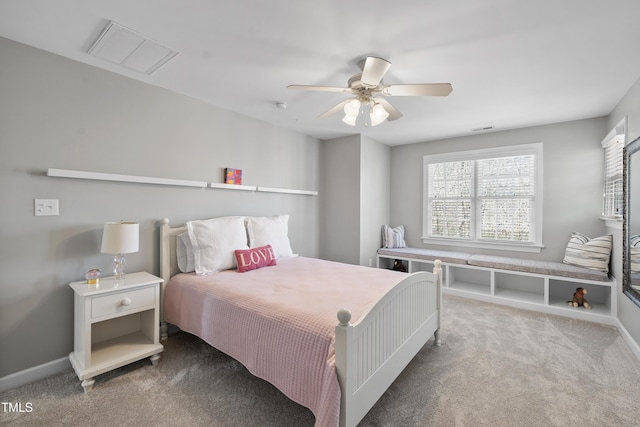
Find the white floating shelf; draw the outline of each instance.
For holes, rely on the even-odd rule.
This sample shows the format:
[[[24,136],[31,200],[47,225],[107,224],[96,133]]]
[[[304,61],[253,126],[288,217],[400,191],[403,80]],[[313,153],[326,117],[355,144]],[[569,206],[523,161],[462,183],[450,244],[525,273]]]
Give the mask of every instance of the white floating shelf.
[[[69,178],[94,180],[124,182],[149,184],[205,188],[207,185],[207,181],[198,181],[175,179],[116,174],[91,172],[60,169],[54,169],[50,168],[47,172],[47,176]]]
[[[309,190],[305,190],[285,189],[281,188],[263,187],[258,186],[256,190],[261,192],[284,193],[290,194],[309,195],[318,195],[318,191]]]
[[[255,191],[256,191],[257,187],[256,186],[237,184],[233,184],[217,183],[211,182],[207,185],[211,188],[226,189],[232,190]]]
[[[47,176],[52,177],[56,177],[80,179],[134,183],[177,186],[223,189],[232,190],[280,193],[304,195],[318,195],[318,191],[289,189],[268,187],[263,187],[251,185],[230,184],[188,180],[152,177],[94,172],[60,169],[49,168],[47,171]]]

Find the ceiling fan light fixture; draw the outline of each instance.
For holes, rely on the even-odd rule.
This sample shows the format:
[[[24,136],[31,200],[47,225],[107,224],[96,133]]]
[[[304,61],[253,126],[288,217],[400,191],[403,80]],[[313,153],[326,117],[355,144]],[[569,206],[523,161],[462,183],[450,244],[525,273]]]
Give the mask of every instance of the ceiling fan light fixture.
[[[383,58],[368,56],[357,63],[362,72],[354,75],[347,81],[347,87],[307,85],[288,85],[289,89],[331,92],[350,93],[353,97],[342,101],[327,111],[319,115],[318,118],[327,118],[341,110],[345,112],[344,122],[354,127],[358,115],[366,113],[361,105],[364,103],[369,111],[369,118],[365,118],[367,122],[365,126],[375,126],[386,120],[391,121],[397,120],[404,116],[385,98],[395,96],[448,96],[452,90],[451,83],[399,84],[388,85],[383,83],[383,79],[389,70],[391,63]]]
[[[350,116],[347,114],[346,113],[342,120],[345,123],[351,126],[355,126],[357,116]]]
[[[370,111],[370,116],[371,126],[377,126],[389,117],[389,113],[384,109],[383,105],[378,103],[374,103]]]
[[[344,106],[345,118],[350,117],[354,119],[353,121],[355,122],[355,117],[356,119],[360,111],[361,103],[358,99],[355,98],[345,104]]]

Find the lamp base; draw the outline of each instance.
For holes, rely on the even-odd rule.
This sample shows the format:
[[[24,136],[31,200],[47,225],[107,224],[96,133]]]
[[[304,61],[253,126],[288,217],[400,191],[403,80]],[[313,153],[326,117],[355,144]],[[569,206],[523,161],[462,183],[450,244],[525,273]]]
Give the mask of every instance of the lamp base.
[[[114,263],[113,270],[113,274],[116,281],[123,281],[126,275],[125,268],[126,260],[124,254],[116,254],[113,261]]]

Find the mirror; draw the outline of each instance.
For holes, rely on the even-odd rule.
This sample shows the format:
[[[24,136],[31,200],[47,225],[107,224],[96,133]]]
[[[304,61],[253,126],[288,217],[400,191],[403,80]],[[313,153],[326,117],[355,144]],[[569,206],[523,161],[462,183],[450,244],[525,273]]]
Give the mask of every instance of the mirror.
[[[623,291],[634,303],[640,307],[640,138],[639,137],[624,148],[623,166],[624,182],[623,192],[624,208],[623,237]]]

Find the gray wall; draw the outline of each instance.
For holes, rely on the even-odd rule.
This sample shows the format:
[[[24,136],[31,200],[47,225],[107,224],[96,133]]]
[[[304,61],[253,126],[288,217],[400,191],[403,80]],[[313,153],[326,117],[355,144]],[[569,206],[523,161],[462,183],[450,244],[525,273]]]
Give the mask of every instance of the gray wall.
[[[614,236],[613,260],[615,261],[614,269],[614,273],[618,279],[618,316],[619,320],[636,343],[640,345],[640,308],[635,305],[627,296],[622,293],[622,229],[609,229]],[[625,117],[627,118],[626,141],[631,142],[640,136],[640,80],[638,80],[616,107],[610,115],[607,124],[607,129],[612,129]]]
[[[99,253],[103,222],[123,219],[140,222],[140,252],[127,256],[128,271],[144,270],[158,274],[157,222],[166,216],[176,225],[192,219],[234,214],[259,215],[290,214],[290,236],[294,252],[316,258],[319,254],[319,197],[312,196],[174,187],[52,178],[44,175],[47,168],[55,168],[221,182],[223,167],[241,168],[245,183],[264,186],[316,190],[320,186],[319,140],[209,106],[202,102],[0,38],[0,296],[0,377],[68,356],[73,346],[73,295],[68,282],[83,279],[88,268],[96,267],[110,271],[111,256]],[[34,198],[60,199],[60,216],[34,217],[33,206]]]
[[[539,254],[483,250],[478,249],[473,252],[546,260],[562,261],[571,231],[578,231],[592,237],[603,235],[605,231],[604,222],[599,219],[602,207],[603,153],[601,141],[607,132],[605,117],[477,135],[395,147],[391,148],[391,217],[393,225],[405,225],[407,245],[415,247],[427,247],[422,243],[423,155],[539,142],[543,142],[544,169],[543,232],[543,248]],[[461,251],[459,247],[437,246],[443,250]]]
[[[321,190],[322,194],[320,252],[321,258],[354,264],[375,266],[376,252],[381,243],[380,229],[382,225],[388,223],[390,215],[388,203],[390,188],[390,148],[370,138],[358,135],[323,141],[321,159]]]
[[[321,149],[321,185],[320,189],[322,198],[320,221],[320,258],[354,264],[359,264],[360,230],[359,224],[360,200],[360,135],[354,135],[346,137],[323,141]]]
[[[390,147],[362,135],[361,146],[360,173],[360,256],[359,263],[366,266],[370,265],[375,266],[377,250],[381,247],[381,225],[389,224],[390,216],[389,200],[390,196]]]

